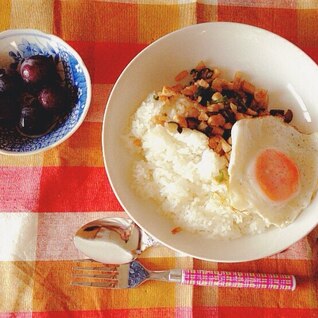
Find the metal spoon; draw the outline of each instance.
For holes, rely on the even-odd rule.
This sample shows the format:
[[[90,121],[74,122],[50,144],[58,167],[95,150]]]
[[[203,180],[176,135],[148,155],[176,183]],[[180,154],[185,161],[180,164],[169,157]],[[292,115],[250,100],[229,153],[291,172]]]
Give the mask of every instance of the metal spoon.
[[[147,248],[159,244],[153,239],[137,225],[132,220],[127,218],[117,217],[110,218],[106,217],[88,223],[81,227],[76,233],[74,239],[74,243],[78,250],[90,258],[103,263],[112,264],[121,264],[130,262],[135,259]]]

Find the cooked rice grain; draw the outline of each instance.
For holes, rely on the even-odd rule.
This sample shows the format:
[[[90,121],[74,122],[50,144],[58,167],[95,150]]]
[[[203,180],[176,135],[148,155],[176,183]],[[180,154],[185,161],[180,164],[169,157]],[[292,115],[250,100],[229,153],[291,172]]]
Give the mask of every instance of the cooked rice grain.
[[[133,186],[140,195],[154,200],[158,203],[161,213],[174,220],[175,225],[185,230],[202,234],[217,239],[231,239],[250,234],[262,233],[268,227],[262,219],[256,215],[248,214],[234,210],[229,204],[227,178],[219,178],[227,173],[227,162],[225,158],[218,155],[208,146],[208,137],[199,131],[185,128],[181,132],[170,130],[167,126],[157,123],[152,119],[156,116],[165,116],[168,121],[178,114],[183,112],[188,103],[187,99],[180,97],[167,103],[159,100],[155,100],[153,92],[140,106],[132,118],[129,140],[141,140],[139,147],[134,147],[136,154],[133,167]]]

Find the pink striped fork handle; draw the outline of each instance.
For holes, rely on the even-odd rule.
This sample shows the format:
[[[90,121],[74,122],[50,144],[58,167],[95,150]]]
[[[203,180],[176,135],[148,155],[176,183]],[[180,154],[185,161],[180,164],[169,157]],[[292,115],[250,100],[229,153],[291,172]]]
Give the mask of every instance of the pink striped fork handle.
[[[295,276],[291,275],[274,274],[252,273],[222,271],[187,270],[182,270],[182,280],[181,278],[183,284],[188,284],[204,286],[232,287],[245,288],[275,289],[285,290],[289,290],[293,291],[296,287],[296,281]]]

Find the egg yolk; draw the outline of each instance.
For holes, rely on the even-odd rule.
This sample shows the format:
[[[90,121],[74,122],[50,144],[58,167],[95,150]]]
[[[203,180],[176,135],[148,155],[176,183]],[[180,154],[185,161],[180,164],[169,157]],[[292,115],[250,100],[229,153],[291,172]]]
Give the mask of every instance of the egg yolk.
[[[263,193],[270,199],[274,201],[282,201],[287,199],[297,192],[299,185],[299,172],[297,166],[294,161],[285,154],[275,149],[266,149],[260,153],[256,160],[255,167],[255,173],[256,179]]]

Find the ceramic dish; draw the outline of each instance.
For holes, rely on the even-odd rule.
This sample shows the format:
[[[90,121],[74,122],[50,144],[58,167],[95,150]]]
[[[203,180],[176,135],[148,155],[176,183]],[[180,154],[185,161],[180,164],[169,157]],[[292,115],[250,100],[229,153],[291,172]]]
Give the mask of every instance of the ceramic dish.
[[[65,85],[75,92],[75,96],[71,109],[64,117],[60,119],[55,128],[48,133],[39,137],[32,138],[20,135],[15,128],[0,128],[0,154],[17,155],[34,154],[51,148],[61,143],[71,136],[76,131],[83,121],[89,108],[91,97],[91,83],[89,74],[81,58],[76,51],[59,37],[31,29],[16,29],[5,31],[0,34],[0,67],[6,68],[13,63],[19,64],[24,59],[34,55],[52,56],[56,62],[59,74]]]
[[[167,35],[154,42],[133,59],[118,79],[110,95],[105,113],[102,136],[104,160],[109,179],[120,203],[134,221],[146,231],[170,248],[200,259],[222,262],[236,262],[254,260],[269,256],[284,250],[308,234],[318,224],[318,198],[316,197],[308,208],[290,225],[284,228],[275,228],[259,235],[242,237],[234,240],[214,240],[184,231],[174,235],[170,230],[175,226],[170,220],[155,212],[155,203],[141,199],[131,187],[131,158],[128,154],[121,137],[129,122],[129,118],[150,92],[161,89],[164,84],[173,84],[175,75],[185,69],[191,69],[202,59],[206,65],[216,66],[222,70],[222,77],[231,79],[236,71],[241,71],[257,86],[269,90],[270,105],[280,105],[293,110],[295,118],[293,122],[303,132],[313,132],[318,126],[318,109],[317,105],[318,95],[318,67],[306,54],[294,45],[281,37],[265,30],[247,25],[232,23],[215,22],[190,26]]]

